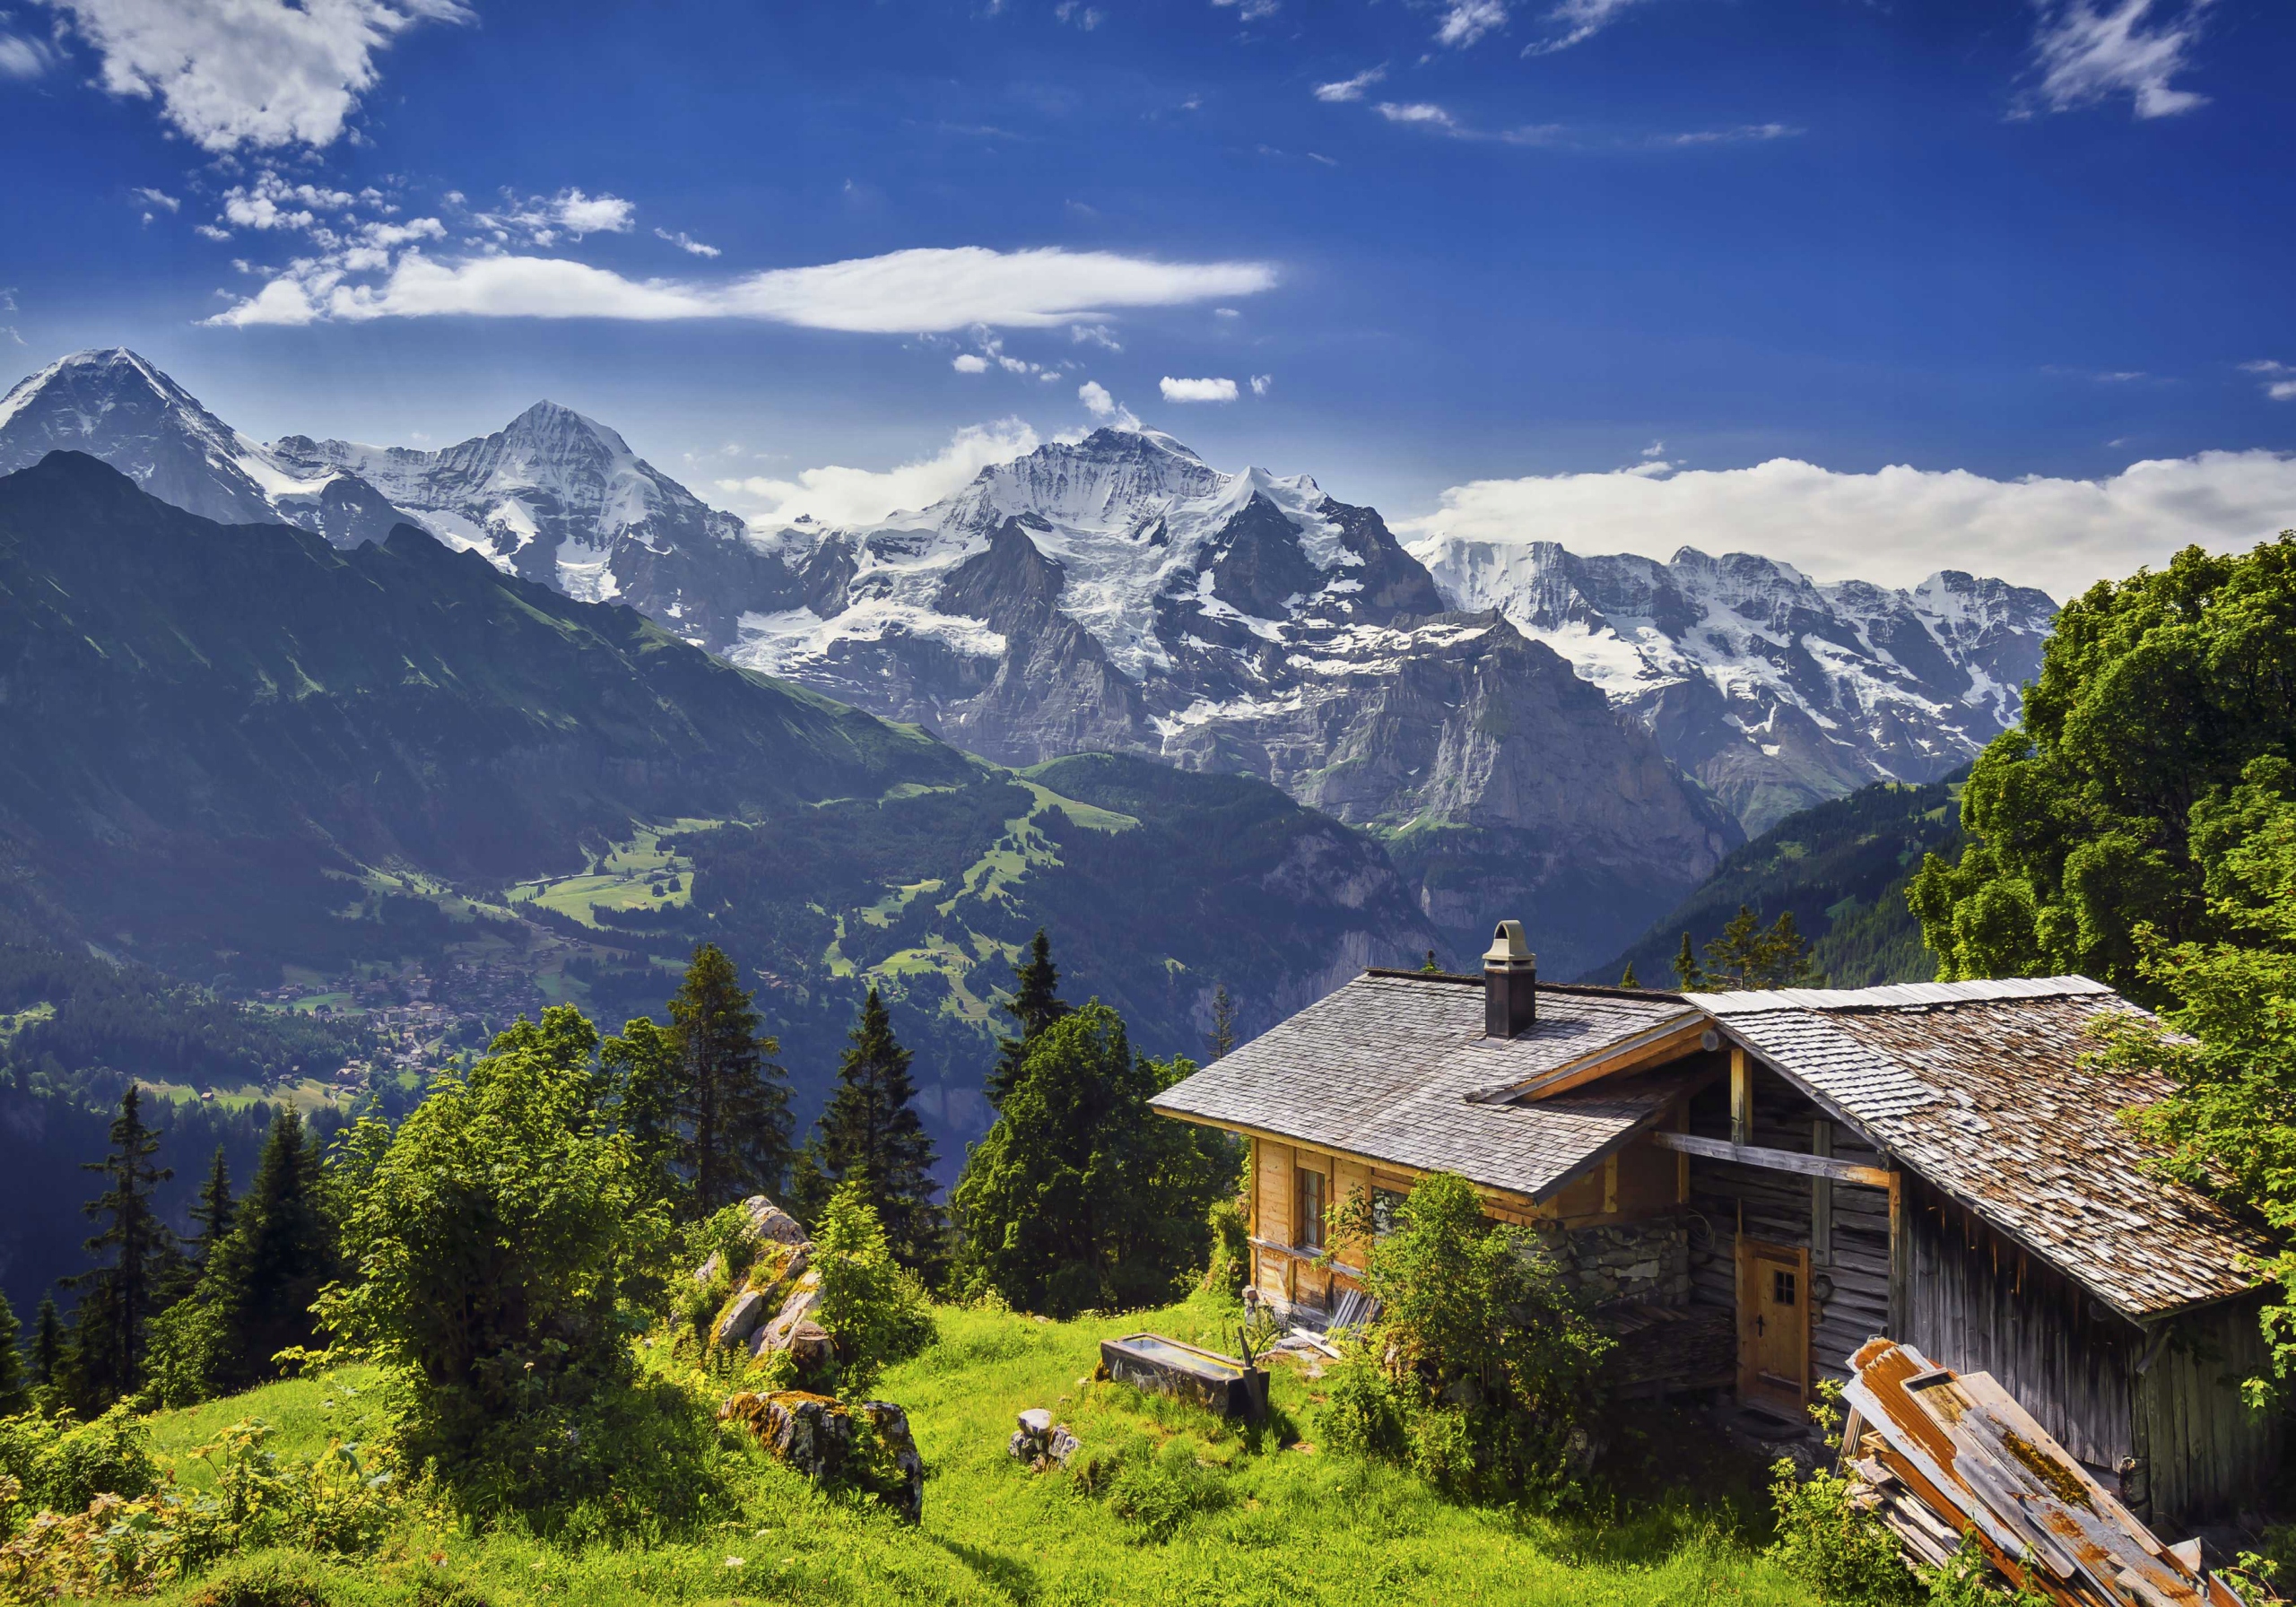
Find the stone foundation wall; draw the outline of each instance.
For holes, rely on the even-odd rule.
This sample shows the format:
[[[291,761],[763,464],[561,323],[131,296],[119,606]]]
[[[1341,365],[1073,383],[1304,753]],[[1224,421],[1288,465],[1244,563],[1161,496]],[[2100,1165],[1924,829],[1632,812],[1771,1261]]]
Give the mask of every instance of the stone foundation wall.
[[[1541,1234],[1556,1262],[1589,1307],[1631,1300],[1668,1308],[1689,1305],[1692,1292],[1690,1250],[1686,1224],[1672,1216],[1637,1222],[1547,1230]]]

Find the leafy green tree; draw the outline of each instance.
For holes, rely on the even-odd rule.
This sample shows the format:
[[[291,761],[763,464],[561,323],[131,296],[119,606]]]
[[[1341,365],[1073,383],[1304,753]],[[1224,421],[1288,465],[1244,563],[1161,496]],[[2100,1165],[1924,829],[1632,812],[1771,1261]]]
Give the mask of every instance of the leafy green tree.
[[[1358,1192],[1336,1210],[1335,1240],[1364,1253],[1363,1285],[1382,1305],[1377,1327],[1349,1360],[1343,1418],[1335,1423],[1357,1449],[1402,1451],[1424,1476],[1457,1494],[1491,1497],[1558,1490],[1585,1461],[1583,1427],[1596,1402],[1596,1369],[1610,1343],[1587,1319],[1537,1234],[1486,1218],[1472,1184],[1454,1173],[1422,1176],[1398,1210],[1392,1232],[1379,1236],[1370,1198]]]
[[[396,1131],[370,1117],[351,1131],[339,1168],[346,1180],[343,1242],[352,1276],[323,1293],[319,1308],[328,1328],[396,1370],[410,1384],[412,1448],[480,1475],[546,1489],[551,1457],[583,1441],[570,1412],[628,1382],[632,1367],[629,1333],[640,1319],[623,1299],[643,1267],[665,1251],[668,1225],[634,1142],[600,1111],[593,1064],[599,1037],[576,1009],[560,1005],[498,1036],[485,1058],[437,1073],[429,1095]]]
[[[681,1147],[678,1116],[683,1061],[677,1038],[649,1018],[641,1017],[628,1021],[622,1035],[606,1039],[601,1047],[599,1101],[603,1118],[612,1129],[626,1135],[643,1171],[650,1195],[683,1211],[690,1183],[677,1169]]]
[[[1032,939],[1028,960],[1015,964],[1015,985],[1013,995],[999,1006],[1015,1020],[1021,1029],[1017,1036],[1000,1039],[999,1055],[987,1080],[986,1093],[992,1105],[999,1108],[1018,1077],[1029,1047],[1039,1034],[1070,1012],[1072,1007],[1057,996],[1059,973],[1050,959],[1047,932],[1039,926]]]
[[[944,1218],[933,1200],[934,1147],[915,1108],[910,1052],[898,1043],[879,991],[870,988],[839,1069],[839,1082],[797,1169],[817,1181],[793,1191],[808,1223],[818,1223],[829,1202],[820,1192],[856,1186],[873,1210],[897,1260],[915,1272],[937,1264],[944,1249]]]
[[[1976,761],[1961,800],[1961,821],[1972,839],[1955,864],[1930,855],[1908,895],[1943,979],[2083,972],[2151,1002],[2168,999],[2164,982],[2148,977],[2146,928],[2165,945],[2222,941],[2228,934],[2210,905],[2195,822],[2220,810],[2254,760],[2291,754],[2296,734],[2296,533],[2240,555],[2215,556],[2190,547],[2161,570],[2098,585],[2060,612],[2018,726],[1995,739]]]
[[[777,1040],[760,1032],[761,1021],[731,960],[714,943],[698,946],[678,994],[669,1003],[671,1040],[677,1050],[680,1076],[675,1107],[681,1122],[681,1162],[692,1185],[687,1210],[702,1218],[755,1192],[779,1194],[792,1157],[788,1085],[785,1071],[769,1057],[779,1052]]]
[[[1145,1305],[1168,1298],[1187,1269],[1202,1264],[1208,1247],[1207,1207],[1234,1187],[1238,1158],[1225,1135],[1160,1117],[1148,1108],[1151,1098],[1196,1068],[1183,1058],[1162,1065],[1135,1055],[1117,1012],[1095,1001],[1044,1028],[1031,1043],[995,1125],[971,1153],[951,1202],[963,1235],[959,1279],[967,1287],[996,1292],[1014,1307],[1054,1315]]]
[[[20,1348],[21,1325],[4,1293],[0,1293],[0,1419],[27,1412],[30,1405],[30,1381],[27,1378],[23,1356]]]
[[[1233,1000],[1224,982],[1216,987],[1212,1007],[1212,1029],[1207,1039],[1208,1060],[1216,1062],[1233,1050],[1237,1037],[1237,1012]]]
[[[856,1401],[866,1395],[885,1367],[919,1353],[931,1343],[935,1326],[923,1287],[899,1263],[862,1179],[851,1177],[836,1188],[823,1209],[814,1236],[812,1265],[820,1273],[820,1299],[812,1316],[831,1337],[837,1361],[838,1392]]]
[[[321,1154],[308,1137],[301,1117],[291,1106],[276,1114],[249,1189],[235,1209],[234,1225],[211,1255],[196,1298],[213,1309],[219,1325],[213,1387],[230,1391],[277,1374],[272,1358],[282,1350],[313,1346],[318,1338],[311,1307],[320,1290],[340,1273],[333,1225],[322,1205]]]
[[[140,1386],[148,1323],[160,1308],[156,1296],[174,1236],[153,1210],[152,1194],[158,1184],[172,1177],[171,1169],[153,1165],[161,1138],[142,1118],[140,1087],[130,1084],[109,1130],[110,1151],[103,1161],[84,1163],[84,1168],[103,1174],[109,1186],[84,1208],[88,1215],[103,1222],[103,1229],[85,1243],[89,1253],[109,1263],[70,1281],[83,1291],[75,1318],[74,1393],[84,1405],[106,1405]]]

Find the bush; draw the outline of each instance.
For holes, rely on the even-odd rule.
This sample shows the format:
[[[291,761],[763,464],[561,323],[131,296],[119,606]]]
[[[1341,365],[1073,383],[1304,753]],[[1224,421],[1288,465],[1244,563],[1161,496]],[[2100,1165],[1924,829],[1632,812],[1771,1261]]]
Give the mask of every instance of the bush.
[[[1402,1461],[1408,1446],[1405,1408],[1392,1382],[1360,1343],[1343,1343],[1343,1359],[1324,1371],[1327,1396],[1316,1419],[1318,1435],[1329,1449],[1345,1455]]]
[[[1823,1470],[1804,1481],[1790,1459],[1774,1464],[1771,1488],[1777,1533],[1769,1552],[1789,1572],[1813,1588],[1826,1603],[1888,1607],[1918,1600],[1917,1582],[1902,1560],[1898,1540],[1878,1518],[1852,1503],[1853,1483],[1845,1476]]]
[[[883,1228],[859,1180],[840,1185],[823,1211],[811,1264],[821,1279],[820,1298],[813,1316],[831,1336],[836,1355],[838,1392],[855,1401],[865,1395],[885,1367],[921,1353],[933,1342],[935,1327],[927,1296],[914,1276],[894,1260]]]
[[[19,1488],[19,1500],[30,1508],[68,1513],[83,1511],[98,1495],[109,1493],[131,1500],[150,1494],[159,1483],[159,1472],[150,1452],[149,1430],[124,1402],[88,1422],[78,1422],[65,1411],[45,1416],[34,1413],[0,1420],[0,1474],[14,1479]]]
[[[1250,1255],[1248,1224],[1242,1202],[1233,1197],[1224,1197],[1213,1203],[1206,1216],[1211,1236],[1211,1253],[1200,1286],[1205,1290],[1234,1299],[1239,1296],[1249,1272]]]
[[[1143,1540],[1168,1541],[1186,1519],[1198,1512],[1215,1509],[1227,1504],[1231,1495],[1225,1481],[1216,1470],[1201,1466],[1187,1441],[1177,1438],[1168,1442],[1152,1458],[1130,1462],[1117,1472],[1107,1486],[1107,1503],[1111,1513],[1130,1524]]]
[[[188,1297],[174,1303],[150,1322],[142,1400],[147,1405],[175,1409],[196,1404],[215,1394],[219,1359],[229,1340],[224,1315],[214,1306]]]

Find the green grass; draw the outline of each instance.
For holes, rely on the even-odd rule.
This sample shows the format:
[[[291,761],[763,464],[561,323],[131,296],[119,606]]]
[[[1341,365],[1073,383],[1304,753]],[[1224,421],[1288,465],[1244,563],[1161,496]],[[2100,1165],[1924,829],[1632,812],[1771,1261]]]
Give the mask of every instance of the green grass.
[[[1219,1344],[1219,1311],[1199,1300],[1156,1313],[1055,1324],[1010,1313],[943,1309],[935,1347],[886,1376],[879,1393],[907,1406],[929,1472],[922,1524],[905,1529],[879,1508],[822,1493],[751,1450],[728,1454],[736,1516],[664,1545],[560,1547],[517,1533],[480,1533],[434,1519],[410,1518],[376,1558],[344,1562],[279,1551],[229,1563],[160,1595],[162,1603],[290,1601],[294,1593],[222,1590],[226,1580],[289,1582],[314,1603],[404,1603],[442,1607],[457,1588],[487,1603],[989,1603],[1050,1607],[1121,1603],[1255,1607],[1261,1603],[1491,1603],[1589,1607],[1725,1603],[1744,1607],[1814,1607],[1813,1598],[1749,1548],[1726,1496],[1649,1487],[1633,1500],[1605,1497],[1600,1516],[1548,1518],[1448,1504],[1405,1472],[1329,1454],[1314,1443],[1315,1382],[1286,1366],[1276,1377],[1271,1424],[1249,1432],[1198,1410],[1091,1378],[1100,1339],[1144,1328]],[[177,1458],[246,1415],[272,1422],[274,1450],[307,1457],[334,1440],[371,1438],[380,1421],[376,1375],[353,1367],[154,1419],[156,1447]],[[1193,1507],[1162,1538],[1129,1521],[1069,1472],[1031,1473],[1005,1453],[1017,1411],[1048,1406],[1083,1442],[1080,1458],[1160,1468],[1196,1494]],[[1680,1435],[1660,1435],[1641,1462],[1681,1472]]]

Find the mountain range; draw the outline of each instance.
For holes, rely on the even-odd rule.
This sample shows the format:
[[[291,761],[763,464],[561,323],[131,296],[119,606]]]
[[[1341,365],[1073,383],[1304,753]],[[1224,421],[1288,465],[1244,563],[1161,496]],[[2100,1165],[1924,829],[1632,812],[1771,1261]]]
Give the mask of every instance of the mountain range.
[[[351,550],[278,523],[224,526],[161,501],[91,456],[59,451],[0,481],[0,930],[85,944],[240,995],[277,987],[283,975],[392,982],[438,997],[511,975],[518,1009],[559,998],[585,1003],[608,1025],[660,1006],[696,944],[720,942],[757,981],[808,1114],[823,1094],[864,990],[882,987],[918,1059],[922,1104],[950,1159],[987,1125],[978,1087],[1010,964],[1039,925],[1053,930],[1071,994],[1117,1003],[1148,1053],[1200,1053],[1218,986],[1231,989],[1248,1030],[1272,1023],[1368,964],[1414,961],[1436,939],[1378,842],[1250,777],[1184,774],[1139,757],[1075,757],[1015,773],[809,690],[714,658],[622,604],[576,601],[405,525]]]
[[[684,640],[1014,766],[1102,750],[1271,782],[1301,803],[1378,835],[1445,951],[1471,955],[1497,913],[1524,917],[1554,971],[1567,975],[1613,953],[1713,872],[1730,850],[1794,810],[1875,780],[1929,781],[1956,768],[2013,717],[2054,611],[2042,594],[1947,571],[1907,592],[1852,582],[1826,586],[1759,556],[1579,557],[1550,542],[1398,541],[1375,509],[1340,503],[1307,477],[1216,470],[1169,435],[1106,429],[991,466],[943,502],[860,528],[749,528],[649,466],[605,425],[544,402],[494,434],[430,453],[291,436],[264,445],[237,434],[141,358],[116,351],[78,353],[49,365],[0,399],[0,473],[65,446],[110,461],[155,495],[222,519],[280,519],[352,548],[404,519],[504,570],[578,599],[625,604]]]

